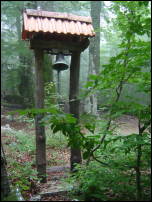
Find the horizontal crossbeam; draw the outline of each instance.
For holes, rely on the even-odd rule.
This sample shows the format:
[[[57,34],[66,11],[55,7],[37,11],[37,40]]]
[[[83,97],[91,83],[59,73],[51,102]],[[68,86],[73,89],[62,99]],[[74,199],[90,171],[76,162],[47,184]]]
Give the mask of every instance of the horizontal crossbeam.
[[[35,39],[31,39],[30,42],[30,48],[33,49],[41,49],[49,51],[50,49],[52,52],[52,49],[57,49],[61,51],[67,50],[71,52],[76,51],[82,52],[83,51],[88,47],[90,42],[89,43],[89,39],[85,39],[80,42],[75,42],[64,40],[65,41],[57,40],[45,40]]]

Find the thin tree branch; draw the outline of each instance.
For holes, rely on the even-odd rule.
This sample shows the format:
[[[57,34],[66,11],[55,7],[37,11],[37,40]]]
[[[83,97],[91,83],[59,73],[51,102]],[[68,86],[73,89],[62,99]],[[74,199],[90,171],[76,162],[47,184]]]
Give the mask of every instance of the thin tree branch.
[[[114,103],[117,103],[119,101],[121,93],[122,93],[124,79],[125,75],[122,75],[122,78],[117,88],[116,89],[116,93],[117,95]],[[106,132],[102,137],[100,141],[100,144],[99,144],[93,149],[92,150],[90,153],[90,154],[95,160],[94,154],[93,154],[96,150],[100,148],[103,143],[105,138],[107,134]],[[130,47],[130,39],[128,39],[128,46],[126,48],[126,57],[124,61],[124,67],[126,68],[128,61],[127,62],[128,51]],[[112,116],[112,107],[109,114],[110,119],[109,117],[109,120],[107,124],[107,128],[106,126],[105,132],[109,130],[111,123],[112,119],[111,114]],[[127,77],[129,80],[130,75]],[[89,159],[90,161],[90,156]]]
[[[101,164],[105,166],[111,166],[108,164],[103,162],[98,159],[96,159],[98,158],[93,155],[95,154],[92,154],[92,158]]]
[[[151,121],[152,120],[148,120],[147,123],[146,121],[143,127],[140,126],[139,129],[139,133],[143,133],[144,131],[145,130],[146,130],[149,125],[150,127]]]

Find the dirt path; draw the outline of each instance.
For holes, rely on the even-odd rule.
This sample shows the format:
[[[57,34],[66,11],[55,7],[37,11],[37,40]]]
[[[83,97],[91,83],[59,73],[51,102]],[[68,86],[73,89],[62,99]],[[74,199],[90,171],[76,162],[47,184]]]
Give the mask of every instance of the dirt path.
[[[129,115],[124,115],[120,118],[116,120],[118,121],[115,122],[117,122],[119,126],[117,128],[118,133],[124,135],[128,135],[133,133],[137,133],[139,132],[138,127],[138,122],[137,118],[134,117]]]

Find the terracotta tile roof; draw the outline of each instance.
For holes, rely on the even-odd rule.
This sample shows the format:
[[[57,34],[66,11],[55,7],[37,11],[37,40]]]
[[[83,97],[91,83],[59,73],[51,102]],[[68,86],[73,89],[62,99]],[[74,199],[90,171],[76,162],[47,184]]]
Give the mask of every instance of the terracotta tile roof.
[[[92,23],[91,17],[77,16],[72,14],[64,13],[51,12],[39,10],[27,9],[23,14],[23,22],[22,39],[29,39],[30,33],[35,33],[41,32],[45,33],[56,34],[80,36],[91,37],[95,36],[95,33],[93,27],[91,23]]]

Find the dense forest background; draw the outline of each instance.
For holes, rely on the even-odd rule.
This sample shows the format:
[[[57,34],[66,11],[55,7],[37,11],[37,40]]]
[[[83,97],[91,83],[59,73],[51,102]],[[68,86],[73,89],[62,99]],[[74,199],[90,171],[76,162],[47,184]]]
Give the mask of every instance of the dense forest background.
[[[52,1],[51,2],[45,1],[26,1],[22,2],[14,1],[13,2],[7,1],[2,3],[1,12],[2,10],[2,43],[1,48],[2,52],[1,81],[1,88],[2,96],[11,103],[16,104],[24,104],[26,105],[33,104],[34,90],[34,62],[33,51],[29,49],[28,41],[27,43],[21,39],[22,22],[22,11],[26,8],[37,8],[38,5],[43,10],[72,13],[77,15],[88,16],[91,14],[91,6],[90,2],[85,2],[81,1],[77,3],[73,1],[58,2]],[[94,25],[94,26],[98,43],[92,40],[89,48],[82,53],[81,60],[80,85],[80,89],[83,89],[89,74],[96,73],[103,69],[103,65],[108,63],[111,57],[114,56],[120,52],[119,45],[122,39],[115,20],[117,17],[117,12],[111,9],[112,2],[107,2],[101,1],[96,7],[92,7],[95,11],[98,7],[99,12],[93,12]],[[136,92],[136,84],[132,85],[126,84],[120,99],[127,101],[127,96],[133,97],[141,103],[149,103],[149,94],[148,96],[143,93]],[[56,84],[57,80],[57,76],[55,71],[52,71],[51,64],[56,60],[52,56],[45,54],[45,83],[52,81]],[[61,73],[61,95],[64,99],[68,99],[69,87],[69,69]],[[94,42],[96,48],[97,62],[99,59],[100,65],[97,63],[97,69],[90,67],[89,58],[90,58],[89,53]],[[102,104],[106,102],[106,98],[101,93],[98,97],[99,104]],[[148,42],[149,37],[145,34],[140,35],[141,39]],[[149,60],[149,65],[145,66],[144,71],[149,71],[150,62]],[[70,57],[65,57],[68,63],[70,62]],[[147,19],[147,25],[148,27],[150,22]],[[89,103],[87,99],[85,103]],[[126,33],[125,26],[124,28],[123,28]],[[26,82],[26,88],[24,87]],[[95,22],[99,19],[97,23]]]
[[[150,146],[151,134],[151,105],[150,101],[151,93],[151,46],[150,42],[151,32],[151,1],[2,1],[1,8],[1,105],[4,112],[2,119],[3,127],[2,135],[4,150],[9,164],[2,170],[4,187],[2,190],[2,195],[7,196],[10,191],[10,187],[6,178],[8,178],[13,186],[20,187],[22,194],[27,200],[33,195],[38,193],[43,188],[37,177],[35,157],[36,153],[35,145],[34,120],[34,116],[40,112],[34,109],[35,103],[35,61],[33,51],[29,49],[29,42],[22,40],[23,13],[24,9],[40,9],[55,12],[63,12],[70,13],[81,16],[91,16],[96,36],[90,39],[90,45],[85,51],[81,53],[80,76],[80,89],[79,98],[81,103],[80,108],[80,115],[79,123],[69,112],[69,68],[61,73],[61,91],[58,95],[57,73],[52,67],[56,58],[49,54],[45,54],[44,61],[45,103],[45,108],[41,112],[45,114],[43,122],[46,128],[46,140],[47,166],[69,164],[69,150],[66,148],[73,147],[81,149],[82,157],[82,165],[76,165],[77,172],[73,174],[64,181],[64,187],[71,190],[72,199],[77,200],[106,201],[139,200],[150,201],[150,178],[151,174],[150,170],[151,162],[150,158],[151,152]],[[15,109],[22,109],[19,115],[6,115],[5,109],[10,110]],[[66,62],[70,65],[70,56],[65,56]],[[59,154],[63,152],[62,159],[58,160]],[[8,123],[13,127],[9,130]],[[60,108],[58,104],[62,104],[63,108]],[[127,127],[122,126],[125,123]],[[48,111],[49,107],[53,107]]]

